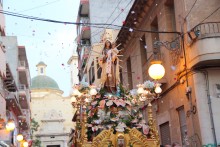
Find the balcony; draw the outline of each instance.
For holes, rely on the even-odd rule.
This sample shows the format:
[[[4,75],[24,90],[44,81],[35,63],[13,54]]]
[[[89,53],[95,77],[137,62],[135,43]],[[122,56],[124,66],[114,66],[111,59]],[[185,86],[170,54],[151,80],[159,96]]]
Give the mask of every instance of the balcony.
[[[26,63],[28,62],[25,61],[19,61],[18,68],[19,75],[19,79],[20,83],[26,85],[28,87],[29,87],[30,79],[29,80],[30,76],[28,66]]]
[[[219,44],[220,40],[220,23],[214,22],[210,23],[206,23],[200,24],[193,29],[192,32],[194,32],[194,36],[196,36],[197,37],[190,50],[189,59],[189,66],[195,68],[214,67],[219,66],[220,64],[220,48]],[[193,40],[195,37],[194,38],[191,37]]]
[[[6,74],[6,56],[5,51],[6,53],[4,44],[0,41],[0,76],[4,78],[5,78]]]
[[[85,23],[85,25],[83,25],[80,26],[80,30],[81,38],[79,39],[83,40],[88,39],[89,41],[91,33],[90,26],[87,26],[86,23],[87,25],[90,21],[88,17],[81,17],[80,20],[81,23]]]
[[[17,88],[16,83],[13,76],[9,66],[10,65],[6,64],[6,77],[3,82],[4,82],[4,84],[6,88],[9,92],[13,92],[17,91]]]
[[[29,88],[28,90],[24,84],[20,84],[19,87],[18,91],[19,93],[19,102],[21,106],[22,109],[29,109],[30,108],[29,104],[30,106],[30,97]]]
[[[79,13],[80,16],[88,16],[89,14],[89,0],[80,0]]]
[[[31,111],[22,109],[22,114],[24,115],[19,116],[20,124],[19,122],[19,127],[23,129],[21,130],[28,130],[30,127],[31,120],[30,116],[30,112]]]
[[[6,103],[7,109],[11,110],[16,114],[14,115],[18,116],[22,115],[22,113],[20,105],[18,101],[18,93],[16,92],[11,92],[7,94],[6,99]]]

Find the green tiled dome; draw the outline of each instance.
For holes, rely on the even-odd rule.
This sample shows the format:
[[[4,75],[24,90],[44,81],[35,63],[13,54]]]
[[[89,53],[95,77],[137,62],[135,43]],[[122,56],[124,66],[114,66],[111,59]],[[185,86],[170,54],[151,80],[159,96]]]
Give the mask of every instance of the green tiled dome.
[[[60,90],[58,84],[57,85],[56,81],[49,77],[44,75],[39,75],[33,78],[32,79],[31,89],[51,89]]]

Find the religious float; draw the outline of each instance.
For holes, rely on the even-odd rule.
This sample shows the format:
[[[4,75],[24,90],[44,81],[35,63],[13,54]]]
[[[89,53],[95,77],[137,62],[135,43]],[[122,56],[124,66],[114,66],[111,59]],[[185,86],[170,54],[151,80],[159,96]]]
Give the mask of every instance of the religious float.
[[[90,86],[86,83],[82,83],[74,86],[73,91],[72,105],[76,108],[75,120],[76,122],[75,134],[73,141],[74,146],[81,147],[159,147],[160,142],[158,133],[153,115],[151,102],[152,98],[156,97],[155,89],[158,88],[159,83],[147,81],[143,84],[138,85],[138,89],[128,90],[120,84],[119,75],[119,60],[117,55],[119,52],[115,46],[108,40],[106,40],[103,52],[99,62],[101,69],[102,67],[101,82],[100,86]],[[147,111],[147,117],[143,115],[142,111]],[[140,107],[141,104],[146,107]],[[145,105],[143,105],[145,101]]]

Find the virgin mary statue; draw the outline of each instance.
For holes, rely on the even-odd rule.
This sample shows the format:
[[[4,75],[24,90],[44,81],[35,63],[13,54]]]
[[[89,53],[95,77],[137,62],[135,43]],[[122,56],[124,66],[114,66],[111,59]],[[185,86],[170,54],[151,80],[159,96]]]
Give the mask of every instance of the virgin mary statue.
[[[120,81],[119,74],[119,60],[117,56],[117,55],[119,52],[117,48],[115,47],[115,43],[112,44],[110,41],[111,40],[106,40],[102,54],[102,56],[100,62],[99,62],[101,67],[102,67],[101,79],[101,83],[102,85],[106,90],[106,91],[114,94],[115,93],[117,89],[117,85],[118,85]]]

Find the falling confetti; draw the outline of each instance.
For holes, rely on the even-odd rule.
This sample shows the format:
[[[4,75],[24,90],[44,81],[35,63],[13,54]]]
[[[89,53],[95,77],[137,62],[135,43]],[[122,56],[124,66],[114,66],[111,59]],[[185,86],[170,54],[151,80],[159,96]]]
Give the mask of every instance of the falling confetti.
[[[131,11],[131,14],[134,14],[135,12],[136,11]]]
[[[173,71],[176,70],[176,67],[172,65],[171,68]]]
[[[131,28],[128,29],[130,30],[128,31],[133,32],[133,29]]]
[[[121,9],[122,13],[124,10],[125,9]]]

